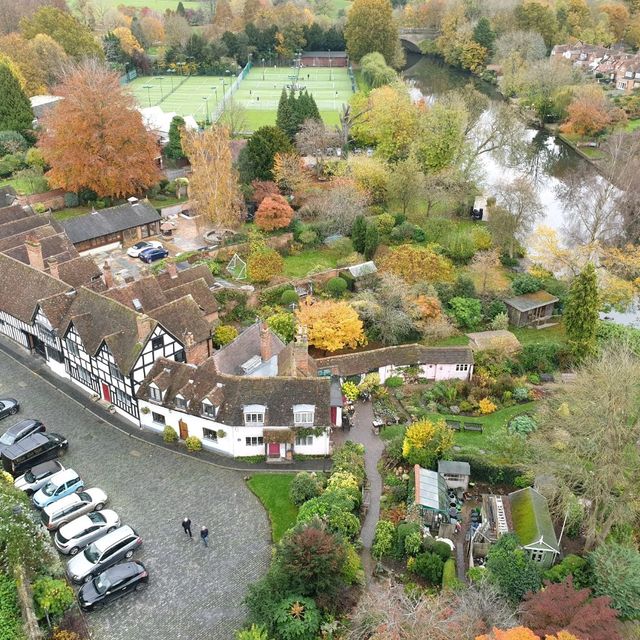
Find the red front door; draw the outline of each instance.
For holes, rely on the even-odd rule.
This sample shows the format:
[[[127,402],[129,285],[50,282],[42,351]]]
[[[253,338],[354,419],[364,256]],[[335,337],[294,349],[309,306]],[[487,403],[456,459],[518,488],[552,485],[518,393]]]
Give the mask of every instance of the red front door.
[[[103,399],[107,402],[111,403],[111,396],[109,386],[105,383],[103,381],[102,386],[102,393]]]
[[[280,444],[278,443],[269,443],[268,446],[268,453],[269,457],[279,457],[280,455]]]

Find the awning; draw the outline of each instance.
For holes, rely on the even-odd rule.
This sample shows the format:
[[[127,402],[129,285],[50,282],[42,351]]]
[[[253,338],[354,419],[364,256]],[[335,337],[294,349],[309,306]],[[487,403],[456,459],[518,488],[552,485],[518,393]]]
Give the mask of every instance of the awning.
[[[293,444],[295,439],[295,433],[290,429],[285,428],[281,429],[263,429],[263,438],[265,443],[286,443]]]

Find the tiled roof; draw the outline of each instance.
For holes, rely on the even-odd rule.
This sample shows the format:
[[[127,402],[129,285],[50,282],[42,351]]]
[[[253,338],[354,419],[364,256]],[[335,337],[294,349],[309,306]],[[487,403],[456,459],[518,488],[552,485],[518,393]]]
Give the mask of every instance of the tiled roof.
[[[417,344],[409,344],[362,351],[320,358],[315,359],[318,370],[325,369],[334,369],[339,376],[346,376],[364,374],[388,365],[403,366],[422,364],[470,364],[474,362],[472,350],[468,347],[427,347]]]
[[[0,225],[2,225],[34,215],[33,213],[19,205],[13,205],[11,206],[2,206],[0,209]],[[2,198],[2,190],[0,190],[0,203]]]
[[[133,204],[128,203],[84,215],[71,218],[61,223],[73,244],[100,237],[160,220],[160,214],[148,202],[140,201]]]
[[[206,398],[220,408],[215,421],[232,426],[241,426],[244,422],[244,406],[252,404],[266,405],[265,427],[293,426],[293,406],[297,404],[309,404],[315,406],[314,426],[327,426],[331,425],[330,406],[330,380],[320,378],[302,378],[280,377],[262,378],[225,375],[217,371],[214,358],[210,358],[198,367],[163,359],[156,361],[136,394],[141,400],[150,400],[149,386],[152,382],[165,392],[162,405],[174,408],[176,395],[180,394],[189,402],[187,412],[194,415],[201,415],[201,402]]]
[[[188,333],[192,333],[196,344],[209,339],[211,332],[210,325],[204,317],[200,308],[190,294],[148,312],[148,315],[156,320],[175,337],[183,343]]]
[[[86,256],[80,256],[61,262],[58,266],[58,273],[60,280],[74,287],[89,286],[94,289],[97,282],[102,288],[101,270],[91,258]]]
[[[167,300],[155,276],[151,275],[125,285],[107,290],[104,295],[123,304],[135,310],[134,300],[138,300],[144,312],[147,313],[151,310],[166,304]]]
[[[553,303],[558,302],[559,299],[551,294],[541,289],[540,291],[533,293],[521,295],[504,300],[505,304],[514,308],[519,311],[524,312]]]
[[[168,290],[192,281],[203,278],[209,287],[214,286],[215,279],[211,272],[210,268],[204,264],[198,264],[182,270],[177,271],[176,277],[172,277],[168,271],[161,273],[157,276],[158,283],[163,290]]]
[[[3,254],[0,254],[0,309],[26,323],[30,323],[40,299],[46,298],[70,291],[71,287],[57,279],[32,267]]]
[[[167,301],[172,301],[190,294],[206,315],[214,313],[218,310],[218,303],[214,295],[204,278],[199,278],[194,280],[169,289],[165,289],[164,294]]]
[[[10,186],[0,187],[0,207],[10,206],[13,203],[17,196],[16,192],[14,188]]]

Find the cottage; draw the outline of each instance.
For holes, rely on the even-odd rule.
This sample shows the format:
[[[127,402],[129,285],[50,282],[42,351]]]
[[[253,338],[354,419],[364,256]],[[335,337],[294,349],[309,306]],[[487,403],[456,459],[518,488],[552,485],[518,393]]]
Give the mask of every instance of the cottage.
[[[148,201],[139,201],[132,197],[128,203],[68,219],[61,223],[67,235],[78,251],[86,251],[107,246],[117,246],[125,243],[136,242],[140,240],[160,233],[160,226],[161,216]]]
[[[441,460],[438,463],[438,472],[444,479],[449,489],[461,489],[467,492],[470,476],[470,464],[467,462],[449,461]]]
[[[540,325],[549,321],[553,315],[554,305],[560,299],[545,291],[541,290],[534,293],[526,294],[510,298],[504,301],[507,307],[510,323],[517,327],[522,327],[532,325]]]
[[[413,376],[429,380],[461,379],[466,380],[472,377],[474,360],[472,350],[467,347],[447,347],[437,348],[414,344],[409,344],[336,355],[315,359],[319,376],[336,376],[342,379],[353,376],[363,376],[374,371],[379,374],[381,383],[393,375],[402,375],[409,370]]]

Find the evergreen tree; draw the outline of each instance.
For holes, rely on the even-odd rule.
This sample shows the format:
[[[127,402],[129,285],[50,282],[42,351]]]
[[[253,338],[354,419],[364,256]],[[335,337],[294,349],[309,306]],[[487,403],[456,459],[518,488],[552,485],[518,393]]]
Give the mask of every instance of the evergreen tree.
[[[296,113],[295,112],[296,104],[295,97],[292,92],[293,101],[284,88],[283,89],[280,98],[277,111],[276,126],[287,134],[287,135],[291,140],[297,131]]]
[[[173,159],[180,159],[185,157],[182,146],[181,130],[185,125],[185,120],[180,116],[175,116],[171,122],[169,130],[169,141],[164,150],[166,157]]]
[[[109,32],[103,37],[103,48],[106,61],[115,66],[125,64],[129,61],[129,57],[123,50],[120,39],[113,33]]]
[[[313,96],[306,89],[300,96],[298,100],[298,107],[299,115],[301,119],[301,123],[308,119],[321,120],[320,114],[317,105]]]
[[[0,55],[0,131],[15,131],[22,133],[31,129],[34,116],[29,99],[24,92],[20,84],[18,72],[8,60]]]
[[[491,55],[494,51],[494,44],[496,37],[496,35],[491,26],[490,21],[485,17],[481,17],[475,27],[473,33],[473,39],[479,44],[487,49]]]
[[[249,140],[238,162],[242,181],[248,183],[255,179],[262,180],[274,180],[272,171],[275,153],[286,153],[292,151],[292,145],[286,134],[278,126],[264,126],[255,131]]]
[[[186,12],[182,1],[180,1],[177,6],[176,13],[181,16],[185,18]]]
[[[593,264],[589,263],[571,284],[564,312],[564,318],[565,328],[571,350],[575,357],[579,360],[594,353],[596,349],[596,331],[599,318],[599,301],[596,272]]]
[[[379,235],[377,226],[374,222],[366,226],[365,238],[364,255],[367,260],[371,260],[373,257],[378,247],[379,241]]]
[[[353,221],[351,233],[351,239],[355,250],[360,253],[365,253],[367,225],[365,217],[362,215],[358,215]]]

